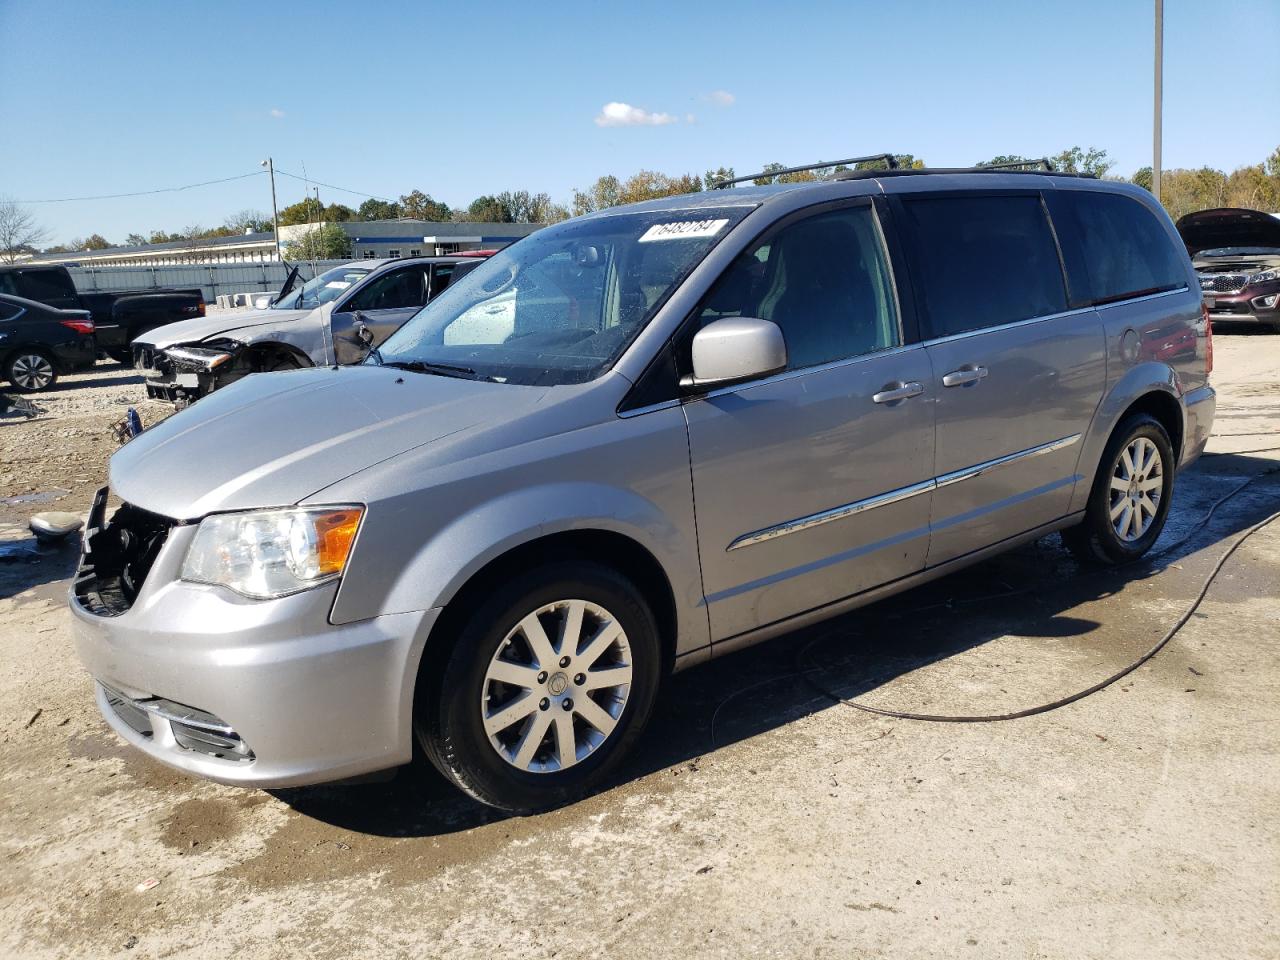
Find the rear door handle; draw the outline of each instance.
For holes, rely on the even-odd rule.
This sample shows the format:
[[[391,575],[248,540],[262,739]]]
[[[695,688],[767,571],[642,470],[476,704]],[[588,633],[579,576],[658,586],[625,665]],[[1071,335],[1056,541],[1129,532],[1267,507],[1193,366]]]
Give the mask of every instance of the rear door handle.
[[[896,385],[886,385],[886,388],[872,396],[872,401],[878,404],[893,403],[917,396],[924,392],[924,388],[921,383],[913,381],[904,383],[899,381]]]
[[[949,388],[977,383],[988,376],[988,369],[983,366],[970,366],[945,374],[942,380],[944,386]]]

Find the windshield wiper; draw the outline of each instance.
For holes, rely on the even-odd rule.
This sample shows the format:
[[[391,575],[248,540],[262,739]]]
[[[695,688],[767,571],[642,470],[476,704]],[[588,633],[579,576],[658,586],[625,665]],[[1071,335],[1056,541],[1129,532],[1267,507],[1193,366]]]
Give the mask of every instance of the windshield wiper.
[[[376,357],[379,365],[408,371],[472,379],[480,378],[476,370],[465,366],[430,362],[420,360],[402,361],[383,361],[380,354]]]

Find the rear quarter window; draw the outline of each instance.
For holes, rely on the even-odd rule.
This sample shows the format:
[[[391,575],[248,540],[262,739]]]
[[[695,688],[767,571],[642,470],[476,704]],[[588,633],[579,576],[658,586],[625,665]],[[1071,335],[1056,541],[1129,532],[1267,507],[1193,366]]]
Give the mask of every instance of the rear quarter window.
[[[1058,250],[1038,194],[925,197],[903,199],[904,233],[910,259],[912,282],[920,305],[925,339],[937,338],[1063,312],[1066,308],[1066,292]]]
[[[1186,287],[1187,279],[1179,249],[1153,213],[1137,200],[1120,194],[1073,190],[1057,190],[1047,194],[1048,204],[1063,247],[1073,305],[1081,306],[1109,302]]]

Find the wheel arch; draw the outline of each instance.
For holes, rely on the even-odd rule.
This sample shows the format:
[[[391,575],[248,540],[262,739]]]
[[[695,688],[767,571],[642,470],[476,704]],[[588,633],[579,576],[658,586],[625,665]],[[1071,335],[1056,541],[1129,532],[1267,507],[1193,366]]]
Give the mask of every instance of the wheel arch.
[[[1175,464],[1181,463],[1186,430],[1186,414],[1175,371],[1163,364],[1147,363],[1131,368],[1108,392],[1100,404],[1084,442],[1077,468],[1079,476],[1071,504],[1071,511],[1082,511],[1085,507],[1105,448],[1118,426],[1133,413],[1148,413],[1164,426],[1173,447]]]

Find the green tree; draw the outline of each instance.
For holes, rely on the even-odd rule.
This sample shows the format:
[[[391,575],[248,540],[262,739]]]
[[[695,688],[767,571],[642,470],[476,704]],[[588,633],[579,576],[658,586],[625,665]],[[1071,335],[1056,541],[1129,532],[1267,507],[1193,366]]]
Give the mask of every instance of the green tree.
[[[324,209],[322,204],[313,197],[306,197],[301,201],[285,207],[279,211],[279,222],[281,226],[323,222]]]
[[[99,234],[95,233],[83,240],[80,249],[88,251],[108,249],[114,245]]]
[[[150,241],[144,236],[137,233],[131,233],[126,236],[125,245],[128,246],[140,246],[145,245]]]
[[[286,243],[284,252],[287,258],[293,260],[332,259],[343,259],[351,256],[351,239],[342,228],[333,223],[325,223],[306,232]]]
[[[1153,170],[1151,166],[1145,166],[1136,171],[1131,180],[1132,183],[1149,191],[1153,190]]]
[[[416,189],[410,193],[399,198],[399,206],[404,217],[435,222],[448,222],[451,218],[451,210],[447,205],[434,200],[428,195]]]
[[[334,203],[324,207],[324,220],[327,222],[348,222],[357,219],[357,214],[355,210],[343,204]]]
[[[1091,147],[1086,152],[1076,145],[1048,158],[1055,170],[1060,172],[1085,174],[1101,178],[1115,165],[1108,157],[1107,151]]]
[[[619,198],[621,190],[621,185],[617,178],[611,175],[606,175],[599,178],[585,191],[574,190],[572,205],[572,213],[576,216],[615,206],[622,202]]]
[[[709,190],[713,188],[716,184],[724,181],[733,179],[736,175],[733,167],[726,167],[722,166],[715,169],[709,169],[704,173],[703,180],[704,189]]]
[[[523,223],[545,223],[552,204],[547,193],[532,193],[522,190],[513,192],[503,192],[493,199],[503,208],[508,222]]]
[[[385,220],[399,219],[402,215],[399,205],[393,202],[374,198],[370,198],[361,203],[357,211],[357,219],[364,221]]]
[[[486,195],[476,198],[468,207],[466,213],[466,219],[473,222],[489,222],[500,223],[511,222],[509,211],[497,198],[491,195]]]

